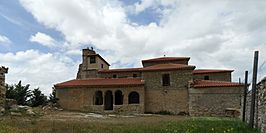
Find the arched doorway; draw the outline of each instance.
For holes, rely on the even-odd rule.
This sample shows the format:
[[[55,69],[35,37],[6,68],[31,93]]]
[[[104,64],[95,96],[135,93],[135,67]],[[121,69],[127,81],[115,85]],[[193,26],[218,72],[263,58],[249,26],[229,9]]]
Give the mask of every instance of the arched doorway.
[[[95,96],[95,101],[94,99],[95,103],[93,104],[98,105],[102,105],[103,103],[103,98],[102,91],[96,91],[95,94],[94,98]]]
[[[107,110],[113,110],[113,96],[111,91],[109,90],[105,92],[105,98],[104,103],[105,101],[104,105],[104,109]]]
[[[115,105],[122,105],[123,103],[123,98],[122,91],[118,90],[115,92]]]

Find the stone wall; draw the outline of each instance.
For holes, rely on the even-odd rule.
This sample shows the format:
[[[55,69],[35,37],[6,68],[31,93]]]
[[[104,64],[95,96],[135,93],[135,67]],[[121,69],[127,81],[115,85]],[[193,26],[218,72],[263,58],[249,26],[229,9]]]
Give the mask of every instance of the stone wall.
[[[241,104],[240,106],[241,100],[241,96],[243,88],[244,87],[209,87],[207,88],[190,88],[189,91],[189,112],[191,116],[224,116],[229,115],[225,112],[228,111],[237,111],[237,116],[241,115],[240,114],[240,112]]]
[[[143,67],[154,66],[152,65],[163,64],[183,64],[188,65],[189,58],[187,59],[178,60],[170,61],[154,61],[156,62],[150,61],[142,61],[142,63]]]
[[[145,79],[145,110],[147,112],[152,112],[154,113],[162,111],[167,111],[175,114],[184,113],[188,113],[188,84],[191,79],[192,81],[192,70],[177,70],[173,71],[164,71],[144,72],[142,73],[143,77],[143,79]],[[165,74],[169,74],[170,76],[170,86],[163,86],[162,83],[162,75]]]
[[[122,86],[120,87],[100,88],[94,87],[96,88],[64,88],[56,89],[57,97],[58,99],[59,97],[59,103],[62,108],[69,110],[73,110],[89,112],[95,112],[102,113],[106,112],[121,113],[129,113],[127,112],[134,113],[144,113],[144,103],[145,99],[144,86],[138,86],[134,87],[126,86]],[[105,103],[104,102],[104,96],[107,91],[111,91],[113,96],[113,110],[111,111],[105,111],[104,108]],[[140,98],[140,103],[138,104],[130,104],[128,103],[128,99],[129,93],[134,91],[139,94]],[[102,91],[103,95],[103,104],[101,105],[96,105],[94,104],[95,96],[95,92],[98,91]],[[115,92],[118,90],[122,91],[123,99],[123,104],[121,105],[115,105]]]
[[[5,94],[6,90],[5,85],[5,75],[8,71],[8,68],[2,67],[0,67],[0,113],[3,113],[5,110]]]
[[[99,72],[98,74],[100,78],[113,78],[113,75],[116,75],[117,78],[122,78],[133,77],[133,74],[136,74],[136,77],[141,77],[141,72],[137,71],[135,72],[111,72],[113,73],[109,72],[107,73]]]
[[[254,123],[255,127],[258,127],[261,131],[261,133],[265,133],[266,131],[266,76],[262,81],[257,84],[257,94],[255,108],[255,114]],[[247,95],[246,111],[245,114],[246,118],[246,122],[249,123],[250,119],[250,115],[251,97],[251,90]]]
[[[207,73],[203,74],[205,73],[201,74],[193,74],[193,78],[196,79],[200,79],[204,80],[204,76],[209,76],[209,80],[212,80],[225,81],[231,82],[231,72],[220,72],[218,73]]]

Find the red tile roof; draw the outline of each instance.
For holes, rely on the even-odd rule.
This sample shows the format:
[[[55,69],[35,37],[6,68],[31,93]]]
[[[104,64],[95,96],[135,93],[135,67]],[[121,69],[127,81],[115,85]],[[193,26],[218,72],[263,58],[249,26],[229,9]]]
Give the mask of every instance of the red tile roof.
[[[239,86],[243,86],[243,84],[241,84],[234,82],[219,81],[205,80],[194,80],[194,88],[201,88],[216,87],[232,87]]]
[[[173,70],[188,69],[195,69],[195,66],[180,64],[159,64],[157,65],[149,66],[141,69],[141,71],[154,71],[169,70]]]
[[[197,69],[193,71],[193,74],[200,74],[213,73],[219,73],[228,72],[232,72],[235,70],[226,70],[212,69]]]
[[[122,72],[138,72],[143,68],[125,68],[123,69],[114,69],[104,70],[100,70],[99,73],[109,73]]]
[[[94,78],[96,79],[91,79],[79,80],[77,79],[68,81],[61,83],[55,85],[56,88],[73,87],[108,87],[125,86],[139,86],[144,85],[144,80],[143,80],[140,78],[114,78],[110,79],[100,78]]]
[[[154,58],[150,59],[142,60],[142,62],[151,62],[166,61],[177,61],[184,60],[188,60],[191,58],[189,57],[162,57],[158,58]]]

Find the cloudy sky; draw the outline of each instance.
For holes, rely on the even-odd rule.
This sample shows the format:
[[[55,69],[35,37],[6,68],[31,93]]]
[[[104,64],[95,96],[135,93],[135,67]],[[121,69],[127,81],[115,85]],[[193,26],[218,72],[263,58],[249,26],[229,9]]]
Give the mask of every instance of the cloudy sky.
[[[38,87],[47,94],[51,92],[51,87],[56,83],[75,78],[79,63],[81,62],[81,49],[92,46],[110,63],[112,68],[127,67],[141,67],[140,60],[153,57],[168,56],[191,56],[190,64],[195,65],[199,68],[208,68],[235,69],[233,80],[237,81],[240,76],[243,80],[244,70],[252,71],[253,54],[254,50],[260,50],[259,71],[259,80],[266,75],[266,65],[264,65],[266,60],[266,1],[260,0],[225,0],[221,1],[193,0],[83,0],[0,0],[0,64],[9,67],[9,72],[7,75],[7,84],[17,83],[20,79],[25,84],[30,84],[32,89]]]

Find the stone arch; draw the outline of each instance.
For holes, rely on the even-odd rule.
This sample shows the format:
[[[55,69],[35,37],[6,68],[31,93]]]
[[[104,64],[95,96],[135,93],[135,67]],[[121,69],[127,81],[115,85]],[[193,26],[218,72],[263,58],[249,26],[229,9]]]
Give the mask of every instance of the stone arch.
[[[104,103],[104,109],[107,110],[113,110],[113,98],[112,91],[109,90],[105,92]]]
[[[132,92],[131,91],[128,97],[128,103],[131,104],[139,104],[140,102],[140,100],[139,93],[135,91]]]
[[[95,103],[93,104],[98,105],[102,105],[103,103],[103,95],[102,91],[96,91],[95,94],[95,101],[94,99]]]
[[[116,92],[115,90],[115,105],[122,105],[123,103],[123,95],[121,90],[117,90]]]

